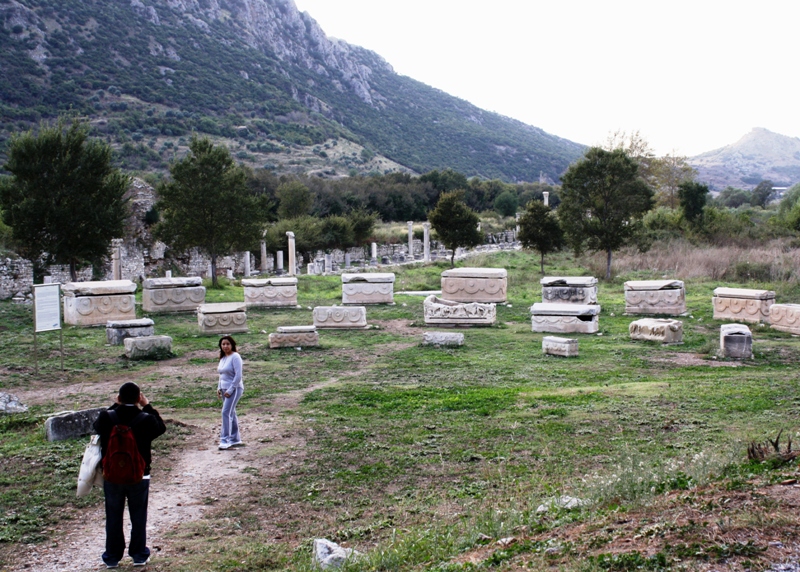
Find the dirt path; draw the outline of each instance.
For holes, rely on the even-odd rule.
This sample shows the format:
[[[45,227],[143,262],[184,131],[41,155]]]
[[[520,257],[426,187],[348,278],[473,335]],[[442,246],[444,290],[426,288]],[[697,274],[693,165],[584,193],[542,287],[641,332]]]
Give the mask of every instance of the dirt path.
[[[165,415],[166,423],[179,423],[189,427],[191,431],[168,472],[155,460],[150,493],[148,520],[148,544],[153,552],[153,565],[157,565],[158,554],[171,554],[169,533],[178,527],[200,519],[213,503],[236,501],[238,491],[247,486],[248,475],[243,470],[249,467],[256,468],[263,477],[268,478],[291,465],[303,462],[305,437],[297,432],[291,418],[281,412],[294,410],[305,394],[336,382],[332,379],[319,384],[275,397],[269,405],[240,415],[245,447],[224,451],[216,449],[220,423],[215,420],[185,422]],[[100,556],[104,549],[104,512],[102,504],[81,513],[71,520],[61,522],[50,534],[52,540],[38,545],[21,546],[3,571],[12,572],[22,571],[61,572],[104,569]],[[52,400],[52,394],[34,391],[17,393],[29,403],[34,402],[37,396],[45,401]],[[59,389],[60,394],[71,395],[81,393],[82,387],[76,385]],[[117,380],[107,383],[112,394],[118,386]],[[127,567],[132,563],[126,558],[121,563]],[[126,513],[125,523],[126,537],[129,526]]]

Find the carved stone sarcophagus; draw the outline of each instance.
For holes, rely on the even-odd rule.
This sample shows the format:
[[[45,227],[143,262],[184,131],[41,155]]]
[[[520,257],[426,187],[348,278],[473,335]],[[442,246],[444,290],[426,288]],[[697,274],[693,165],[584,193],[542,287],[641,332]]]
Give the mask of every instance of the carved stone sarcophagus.
[[[626,281],[624,286],[625,296],[625,313],[630,314],[645,314],[680,315],[686,312],[686,307],[684,283],[679,280],[655,280],[651,281]]]
[[[143,280],[142,307],[145,312],[161,312],[165,313],[182,312],[192,312],[205,302],[206,290],[200,277],[178,277],[174,278],[151,278]]]
[[[278,327],[278,332],[269,334],[269,347],[272,349],[302,347],[314,347],[319,346],[319,336],[315,326],[292,326]]]
[[[343,273],[342,278],[342,304],[393,304],[393,290],[395,279],[395,273],[361,273],[357,274]]]
[[[651,341],[655,341],[664,344],[678,344],[683,343],[683,324],[680,320],[646,318],[632,322],[629,326],[629,335],[632,340]]]
[[[136,318],[135,309],[135,298],[136,284],[128,280],[119,280],[115,281],[99,281],[67,283],[62,286],[64,315],[65,324],[83,326],[104,325],[110,320],[128,320]]]
[[[247,325],[246,306],[242,301],[237,303],[213,303],[201,305],[197,310],[198,324],[201,332],[208,334],[228,334],[246,332],[248,331]]]
[[[454,268],[441,273],[442,299],[458,302],[468,303],[472,302],[483,303],[504,303],[507,299],[507,270],[500,268]]]
[[[467,303],[456,302],[439,298],[434,295],[429,295],[423,304],[425,324],[432,324],[450,326],[493,325],[496,319],[496,306],[492,303],[479,303],[475,302]]]
[[[532,317],[532,332],[561,333],[596,333],[599,328],[599,314],[601,309],[599,305],[583,305],[562,303],[558,304],[552,303],[534,303],[530,310]]]
[[[597,296],[598,294],[597,279],[593,277],[545,277],[540,280],[542,287],[542,303],[558,303],[581,304],[586,305],[593,304],[597,304]]]
[[[771,328],[781,331],[788,332],[796,335],[800,335],[800,304],[773,304],[770,308],[770,320]]]
[[[775,300],[775,291],[720,287],[715,289],[712,300],[713,306],[713,318],[720,320],[731,320],[755,323],[761,322],[770,323],[770,308]]]
[[[298,292],[297,285],[299,280],[295,277],[273,277],[264,279],[244,279],[241,281],[244,288],[244,295],[246,307],[293,307],[297,306],[297,296]]]
[[[313,309],[313,320],[315,328],[324,329],[363,329],[367,327],[366,314],[366,308],[362,306],[350,306],[346,307],[338,306],[318,306]]]
[[[542,341],[542,349],[544,354],[551,355],[555,355],[565,357],[574,357],[578,356],[578,340],[576,339],[551,336],[545,336]]]

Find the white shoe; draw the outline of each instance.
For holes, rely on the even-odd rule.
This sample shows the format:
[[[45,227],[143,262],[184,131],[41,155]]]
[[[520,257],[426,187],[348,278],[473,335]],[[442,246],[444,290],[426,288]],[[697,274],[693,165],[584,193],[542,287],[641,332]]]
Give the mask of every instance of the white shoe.
[[[237,441],[237,442],[232,443],[228,446],[233,447],[242,447],[246,445],[241,441]]]
[[[232,445],[227,443],[220,443],[218,449],[221,450],[226,450],[232,447]]]

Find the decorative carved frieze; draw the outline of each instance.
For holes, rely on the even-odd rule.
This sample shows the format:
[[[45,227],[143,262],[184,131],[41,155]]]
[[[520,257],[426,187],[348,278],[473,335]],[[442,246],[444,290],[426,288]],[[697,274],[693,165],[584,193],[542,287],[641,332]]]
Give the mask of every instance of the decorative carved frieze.
[[[297,306],[297,287],[298,281],[296,277],[275,277],[264,279],[243,279],[242,284],[244,288],[244,292],[245,302],[248,307],[293,307]]]
[[[631,314],[645,314],[680,315],[686,313],[686,307],[684,283],[679,280],[656,280],[652,281],[627,281],[624,286],[625,293],[626,313]]]
[[[198,324],[201,332],[209,334],[227,334],[247,332],[247,323],[246,308],[244,303],[213,303],[211,304],[203,304],[197,310]]]
[[[788,332],[796,335],[800,335],[800,304],[773,304],[770,308],[770,320],[771,328],[781,331]]]
[[[458,302],[468,303],[472,302],[483,303],[504,303],[507,299],[507,270],[499,268],[457,268],[443,271],[441,277],[442,299]]]
[[[319,337],[315,326],[289,326],[287,327],[279,327],[278,332],[269,334],[269,347],[272,349],[302,347],[314,347],[319,346]]]
[[[770,323],[770,308],[775,302],[775,291],[731,288],[720,287],[715,289],[712,300],[713,306],[713,318],[719,320],[731,320],[755,323],[761,322]]]
[[[492,325],[496,320],[496,306],[492,303],[461,303],[439,298],[434,295],[429,295],[424,302],[424,320],[426,324],[434,324],[450,326],[473,325]]]
[[[683,325],[681,321],[669,319],[662,319],[644,318],[646,319],[636,320],[629,325],[629,335],[632,340],[653,341],[659,342],[663,344],[679,344],[683,342]]]
[[[205,302],[206,289],[202,285],[202,279],[198,277],[184,277],[182,278],[157,278],[147,279],[143,281],[142,303],[143,311],[157,313],[191,312],[196,310],[199,306]]]
[[[597,304],[597,297],[598,293],[597,280],[595,277],[545,277],[540,280],[542,287],[542,299],[543,303],[565,303],[589,305],[590,304]]]
[[[135,296],[136,284],[128,280],[104,281],[73,283],[67,283],[62,286],[64,315],[64,322],[69,325],[88,326],[105,324],[110,320],[122,320],[135,319]]]
[[[362,306],[333,306],[329,307],[321,306],[313,308],[313,318],[314,326],[318,328],[341,329],[362,329],[367,327],[366,314],[366,308]]]

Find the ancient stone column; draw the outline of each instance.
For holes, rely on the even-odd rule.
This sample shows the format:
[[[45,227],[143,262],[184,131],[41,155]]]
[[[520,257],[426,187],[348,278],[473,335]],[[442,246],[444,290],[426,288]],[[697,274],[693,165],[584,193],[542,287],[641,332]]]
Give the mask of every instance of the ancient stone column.
[[[371,257],[370,264],[372,265],[376,265],[377,263],[377,256],[378,258],[377,249],[377,243],[372,242],[371,247]]]
[[[295,240],[295,235],[292,231],[287,231],[286,234],[288,238],[288,272],[289,276],[295,276],[296,272],[296,263]]]
[[[408,231],[408,255],[410,260],[413,260],[414,255],[413,234],[413,221],[407,221]]]
[[[517,221],[516,228],[516,233],[519,233],[520,229],[520,227],[518,223],[520,218],[520,213],[516,213],[515,216],[515,220]]]
[[[430,254],[430,228],[431,226],[429,222],[423,222],[423,258],[424,262],[430,262],[431,259]]]
[[[330,254],[325,254],[325,259],[324,257],[325,264],[325,268],[324,272],[329,275],[332,271],[332,255]]]
[[[543,198],[544,204],[545,206],[549,206],[549,192],[543,192]]]
[[[168,278],[172,278],[172,271],[170,270],[166,270],[165,273],[165,277]]]
[[[251,274],[250,257],[250,252],[245,250],[244,255],[244,276],[245,278],[249,278]]]
[[[276,274],[283,274],[284,272],[283,255],[283,251],[279,249],[276,253],[277,265]]]
[[[262,240],[260,243],[261,251],[261,272],[265,273],[268,271],[267,262],[267,253],[266,242]]]
[[[348,269],[351,267],[351,254],[346,252],[344,255],[344,260],[345,268]]]
[[[122,280],[121,257],[121,246],[124,239],[112,239],[111,243],[112,245],[112,274],[113,280]]]

